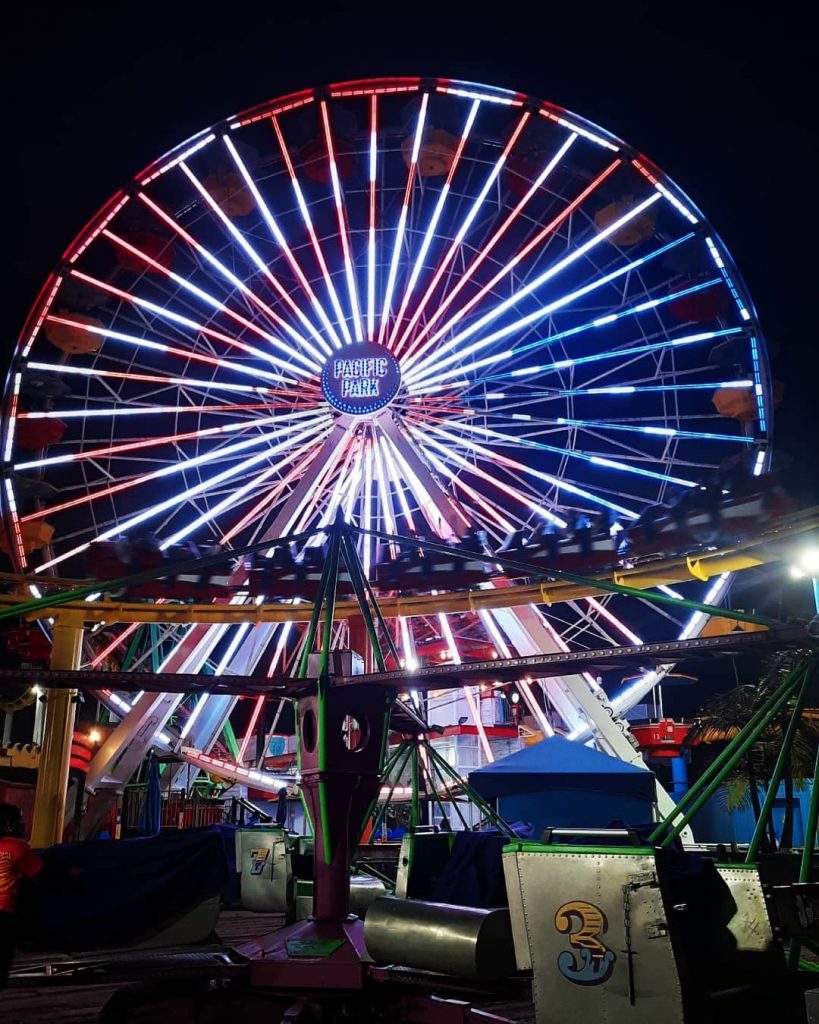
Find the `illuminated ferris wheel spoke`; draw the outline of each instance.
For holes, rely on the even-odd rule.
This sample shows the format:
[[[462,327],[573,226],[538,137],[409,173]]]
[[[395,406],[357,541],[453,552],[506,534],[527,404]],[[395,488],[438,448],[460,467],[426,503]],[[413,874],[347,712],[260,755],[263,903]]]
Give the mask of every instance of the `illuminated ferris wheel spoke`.
[[[378,170],[378,97],[374,92],[370,98],[370,139],[368,159],[368,240],[367,271],[367,338],[371,343],[374,339],[375,327],[375,300],[376,263],[377,174]]]
[[[658,343],[634,344],[604,351],[591,355],[563,359],[556,362],[520,368],[511,372],[482,377],[481,383],[549,373],[605,360],[629,358],[638,355],[661,352],[667,349],[710,341],[719,338],[743,334],[742,328],[735,327],[720,330],[701,332],[676,338],[670,338]]]
[[[26,364],[29,370],[40,370],[50,374],[77,375],[105,379],[136,381],[147,383],[153,383],[170,388],[183,388],[193,391],[221,390],[246,394],[264,395],[286,398],[290,401],[281,408],[290,408],[299,400],[299,396],[294,396],[292,390],[259,385],[229,383],[216,380],[208,380],[184,377],[170,377],[157,374],[138,373],[133,370],[125,371],[104,370],[98,367],[84,367],[68,364],[61,364],[30,361]],[[267,408],[277,408],[268,404]]]
[[[179,166],[196,190],[231,237],[255,266],[279,297],[296,317],[318,345],[321,351],[305,344],[313,356],[321,360],[322,354],[327,355],[331,353],[331,348],[307,316],[243,234],[230,220],[202,183],[183,161]],[[268,315],[275,317],[274,321],[284,327],[285,321],[276,314],[250,289],[242,283],[240,290]],[[206,250],[187,233],[181,234],[202,255]],[[219,267],[225,266],[217,261]]]
[[[378,343],[383,345],[392,307],[392,300],[410,204],[415,183],[419,151],[423,137],[429,94],[423,93],[416,125],[408,168],[406,185],[394,239],[378,333]]]
[[[413,517],[406,497],[404,480],[398,470],[390,450],[389,438],[385,437],[380,437],[377,442],[382,455],[387,474],[391,480],[401,509],[401,513],[411,533],[416,533]]]
[[[426,290],[423,294],[394,349],[397,355],[401,348],[412,333],[430,299],[459,250],[492,187],[500,174],[512,149],[530,118],[530,114],[526,111],[518,121],[500,156],[495,162],[481,189],[460,225],[453,240],[435,272]]]
[[[215,449],[198,456],[194,456],[183,461],[175,461],[157,470],[116,483],[99,490],[88,490],[86,485],[81,496],[41,510],[31,515],[33,519],[63,511],[107,497],[146,483],[169,477],[240,452],[301,429],[301,424],[285,430],[274,431]],[[326,420],[317,423],[314,430],[323,426]],[[158,442],[151,441],[152,446]]]
[[[336,347],[341,347],[341,342],[336,331],[301,266],[296,259],[281,229],[229,136],[223,135],[223,142],[251,192],[271,233],[275,239],[309,299],[315,311]],[[322,346],[329,354],[331,349],[322,342]]]
[[[548,316],[554,312],[630,273],[656,259],[690,239],[692,235],[688,234],[594,280],[587,284],[551,301],[523,317],[494,331],[463,349],[440,359],[440,353],[445,348],[449,351],[460,342],[471,336],[517,302],[524,294],[528,294],[543,283],[544,278],[553,276],[561,266],[575,258],[571,254],[541,275],[510,298],[501,303],[463,331],[453,337],[436,351],[434,364],[431,355],[414,367],[414,372],[407,374],[411,390],[418,387],[418,382],[436,369],[472,354]],[[433,380],[438,381],[463,372],[455,368],[444,375],[438,375]],[[648,202],[654,202],[660,196],[654,195]],[[596,242],[600,235],[589,241]]]
[[[489,344],[545,316],[564,305],[609,283],[614,280],[627,274],[666,251],[679,240],[627,264],[554,301],[460,351],[440,361],[440,356],[454,348],[520,302],[525,297],[540,289],[543,285],[607,239],[613,232],[623,227],[658,200],[660,196],[655,192],[604,229],[580,245],[503,301],[499,303],[473,323],[439,346],[434,355],[436,364],[440,366],[479,350]],[[417,378],[432,360],[431,354],[408,373],[408,377]]]
[[[134,451],[147,448],[176,444],[183,441],[200,439],[235,432],[260,425],[260,420],[248,420],[198,430],[151,438],[128,441],[101,448],[83,450],[67,454],[42,458],[14,464],[14,471],[37,468],[88,459],[92,460],[100,458],[117,458]],[[277,417],[271,417],[269,421],[262,421],[262,426],[266,422],[273,423],[277,421]]]
[[[308,204],[305,199],[294,168],[293,163],[277,118],[273,116],[271,120],[287,169],[291,181],[291,185],[316,258],[322,273],[324,283],[344,338],[348,344],[353,343],[345,314],[343,310],[316,232],[313,223]]]
[[[501,361],[511,365],[524,354],[539,348],[545,347],[592,330],[598,330],[625,317],[640,314],[713,287],[717,283],[717,279],[712,278],[696,285],[647,300],[642,300],[629,308],[594,319],[585,323],[502,352],[492,354],[480,360],[471,362],[467,368],[462,368],[455,373],[451,371],[440,376],[427,379],[423,385],[427,387],[466,372],[474,373],[478,369]],[[561,367],[572,365],[573,361],[569,359],[562,362]],[[607,353],[601,352],[592,358],[604,358]],[[517,371],[509,371],[508,376],[515,376]],[[742,328],[735,328],[731,330],[738,333]],[[621,350],[611,350],[619,354]]]
[[[363,341],[363,335],[355,275],[349,239],[349,226],[335,156],[334,145],[327,102],[323,99],[320,105],[321,115],[337,216],[339,236],[341,242],[348,293],[357,341]]]
[[[469,301],[457,309],[447,322],[441,327],[423,344],[417,347],[432,326],[432,320],[418,336],[413,344],[407,352],[407,368],[418,362],[437,340],[451,333],[457,323],[489,294],[491,294],[503,278],[507,276],[527,257],[547,240],[551,240],[561,226],[603,183],[620,165],[620,160],[615,160],[569,203],[504,265],[494,275],[487,284],[483,285]],[[459,288],[455,288],[449,298],[453,300]],[[467,282],[465,277],[460,284],[460,288]],[[483,260],[479,258],[477,265]]]
[[[21,413],[18,417],[23,420],[86,418],[106,418],[127,416],[199,413],[205,412],[212,413],[243,412],[265,410],[270,411],[269,403],[224,404],[222,405],[213,403],[204,405],[154,406],[141,406],[102,408],[78,410],[55,410]]]
[[[453,528],[451,516],[446,513],[435,499],[436,495],[445,500],[436,482],[425,468],[423,463],[405,431],[385,431],[385,439],[391,448],[396,466],[419,505],[419,510],[430,527],[438,536],[446,538],[457,538],[458,530]],[[460,517],[457,509],[455,509],[456,516]],[[422,479],[421,473],[428,479]]]
[[[254,475],[244,484],[230,491],[227,496],[183,527],[164,540],[159,546],[163,550],[177,543],[192,533],[202,525],[211,521],[225,511],[241,503],[264,482],[284,468],[284,464],[280,462]],[[316,431],[307,431],[301,433],[298,438],[299,442]],[[271,453],[277,450],[271,448]]]
[[[314,371],[296,367],[278,357],[239,340],[222,332],[196,322],[141,298],[131,295],[77,271],[71,275],[121,298],[139,308],[148,310],[169,321],[220,341],[229,346],[277,367],[294,377],[299,376],[309,379],[315,375]],[[205,354],[192,349],[183,349],[160,342],[154,342],[121,332],[98,328],[92,325],[82,324],[64,317],[55,317],[51,322],[63,323],[80,327],[87,331],[127,342],[136,346],[171,352],[184,358],[197,360],[245,374],[261,373],[268,379],[279,382],[290,383],[287,377],[244,366],[223,358]]]
[[[280,468],[298,459],[302,460],[294,467],[278,482],[232,527],[224,533],[218,542],[223,545],[227,544],[240,532],[260,518],[264,512],[269,510],[284,492],[286,488],[303,475],[318,453],[311,440],[309,443],[291,454],[281,462]]]
[[[205,290],[171,270],[135,246],[106,229],[102,234],[116,245],[142,260],[156,272],[163,275],[210,307],[219,311],[245,328],[262,337],[275,347],[284,350],[315,370],[319,368],[323,359],[322,353],[281,317],[246,284],[205,247],[195,239],[144,193],[140,193],[139,198],[162,222],[167,224],[229,283],[294,341],[318,360],[318,364],[314,363],[299,350],[295,352],[283,341],[230,307]],[[326,345],[319,336],[322,346]],[[287,301],[291,301],[288,294]]]
[[[438,427],[429,426],[427,430],[457,446],[466,447],[476,454],[493,463],[508,467],[543,481],[593,503],[610,509],[630,519],[638,519],[638,514],[623,506],[611,502],[563,478],[559,478],[492,451],[473,441],[468,442]],[[416,428],[410,430],[420,439],[448,453],[446,446],[436,439],[422,433]],[[555,521],[562,526],[566,526],[566,522],[555,517]]]
[[[393,348],[399,330],[431,244],[436,235],[437,229],[457,170],[460,165],[462,155],[479,109],[480,101],[476,99],[471,106],[445,180],[426,230],[407,283],[404,290],[404,294],[395,317],[392,329],[386,347]],[[417,154],[414,150],[413,170],[417,161]],[[409,198],[405,197],[405,209]]]
[[[692,481],[616,461],[606,457],[547,444],[520,437],[513,438],[498,431],[463,422],[457,425],[460,429],[479,434],[485,438],[501,440],[505,442],[515,441],[520,445],[537,449],[543,451],[548,451],[589,462],[600,466],[645,476],[686,487],[695,487],[696,483]]]
[[[443,316],[482,264],[491,254],[500,240],[505,236],[531,199],[545,183],[555,168],[566,154],[578,136],[573,132],[563,143],[532,184],[528,190],[479,252],[477,256],[460,275],[456,283],[446,294],[434,312],[417,332],[412,344],[405,353],[406,358],[420,345]]]
[[[349,444],[345,451],[344,460],[340,468],[333,486],[330,499],[321,520],[320,525],[325,526],[332,524],[346,493],[347,484],[351,482],[350,466],[360,458],[361,440]]]
[[[289,443],[285,442],[283,446],[272,445],[262,452],[253,455],[205,480],[147,508],[141,512],[131,516],[98,534],[96,540],[107,540],[119,535],[169,510],[175,509],[192,497],[205,492],[223,482],[241,475]],[[43,563],[34,571],[42,572],[88,549],[92,542],[88,541]],[[196,460],[190,460],[186,463],[171,465],[158,472],[167,475],[190,466]],[[270,435],[240,443],[244,447],[264,442],[282,432],[274,432]],[[197,458],[201,461],[210,461],[215,457],[211,452]],[[223,449],[218,455],[223,456],[225,453]]]
[[[591,330],[597,330],[624,318],[640,314],[713,287],[717,280],[712,278],[696,285],[643,301],[642,300],[633,306],[592,320],[580,325],[519,346],[507,353],[508,358],[513,361],[525,352],[555,343]],[[742,328],[732,328],[731,332],[739,332]],[[601,352],[600,357],[606,354]],[[708,337],[719,336],[715,334]]]
[[[427,437],[420,446],[430,460],[434,459],[441,472],[445,473],[454,483],[459,480],[458,475],[448,468],[429,451],[429,446],[435,447],[448,460],[467,472],[500,489],[538,515],[562,527],[567,526],[567,522],[541,506],[542,504],[513,487],[499,480],[497,474],[493,475],[482,469],[455,451],[441,444],[434,439]]]

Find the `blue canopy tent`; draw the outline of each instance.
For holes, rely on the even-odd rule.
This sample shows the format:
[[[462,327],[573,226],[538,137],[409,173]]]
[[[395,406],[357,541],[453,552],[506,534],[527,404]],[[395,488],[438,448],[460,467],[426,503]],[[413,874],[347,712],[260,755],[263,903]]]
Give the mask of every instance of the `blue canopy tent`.
[[[558,736],[553,736],[469,774],[469,784],[486,800],[497,799],[499,812],[505,820],[531,823],[536,839],[549,827],[568,828],[605,828],[615,821],[633,826],[650,823],[655,795],[654,773]]]
[[[157,835],[161,829],[161,785],[159,764],[156,758],[152,753],[148,763],[144,800],[140,813],[138,823],[138,830],[140,835],[145,836]]]

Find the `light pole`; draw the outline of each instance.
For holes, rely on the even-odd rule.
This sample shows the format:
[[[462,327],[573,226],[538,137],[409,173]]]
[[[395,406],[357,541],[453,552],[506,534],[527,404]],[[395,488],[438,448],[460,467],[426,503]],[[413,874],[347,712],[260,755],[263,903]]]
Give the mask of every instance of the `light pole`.
[[[789,570],[792,578],[799,579],[810,578],[812,586],[816,611],[819,612],[819,546],[811,546],[802,549],[796,553],[796,559],[791,565]]]

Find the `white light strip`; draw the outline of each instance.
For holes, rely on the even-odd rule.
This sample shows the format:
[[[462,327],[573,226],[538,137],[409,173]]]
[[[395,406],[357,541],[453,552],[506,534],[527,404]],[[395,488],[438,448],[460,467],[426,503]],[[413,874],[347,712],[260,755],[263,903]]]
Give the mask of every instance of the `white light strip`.
[[[485,338],[442,360],[442,354],[451,350],[487,325],[602,242],[623,226],[643,212],[660,199],[659,194],[654,193],[622,216],[522,287],[509,298],[499,303],[472,324],[446,341],[405,375],[408,380],[424,376],[423,368],[435,364],[435,369],[470,354],[536,320],[541,319],[552,311],[628,272],[645,262],[649,257],[643,257],[561,298],[554,301]],[[410,358],[408,366],[415,361]]]
[[[157,515],[174,507],[212,487],[245,471],[269,456],[271,450],[267,449],[203,481],[118,523],[97,535],[96,541],[106,540],[125,532]],[[220,452],[211,452],[181,464],[175,464],[157,472],[154,476],[167,475],[188,468],[195,463],[200,464],[204,461],[209,461],[225,454],[225,449]],[[88,549],[92,542],[86,542],[36,567],[35,572],[43,572],[48,568]],[[243,447],[263,443],[271,438],[290,431],[282,430],[238,443]],[[238,446],[231,446],[235,451]]]
[[[271,233],[274,237],[308,296],[318,316],[337,348],[341,348],[341,342],[324,309],[291,250],[284,235],[234,145],[228,136],[223,136],[223,141],[253,196]],[[326,353],[330,354],[331,348],[318,336],[317,339]],[[266,276],[269,272],[265,264],[261,263]]]
[[[392,299],[410,203],[416,174],[418,155],[423,135],[429,96],[427,92],[422,96],[408,170],[407,182],[396,232],[379,327],[378,342],[383,345],[390,314]]]

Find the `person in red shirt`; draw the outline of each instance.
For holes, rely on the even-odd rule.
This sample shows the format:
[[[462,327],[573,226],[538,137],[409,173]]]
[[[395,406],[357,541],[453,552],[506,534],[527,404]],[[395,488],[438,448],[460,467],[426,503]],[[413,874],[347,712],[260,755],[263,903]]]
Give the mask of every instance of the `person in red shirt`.
[[[22,837],[24,833],[24,821],[20,809],[13,804],[0,803],[0,989],[5,988],[14,956],[16,932],[16,913],[22,879],[35,877],[43,868],[43,862],[34,854],[29,845]]]

